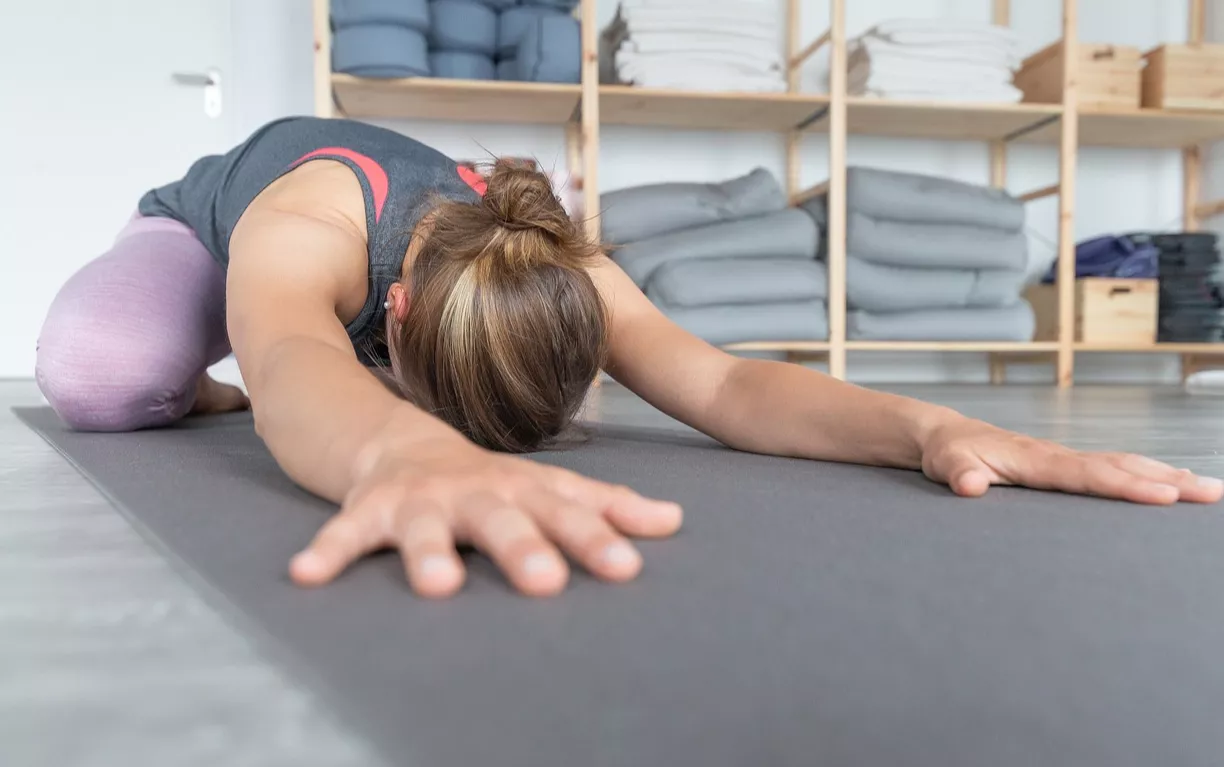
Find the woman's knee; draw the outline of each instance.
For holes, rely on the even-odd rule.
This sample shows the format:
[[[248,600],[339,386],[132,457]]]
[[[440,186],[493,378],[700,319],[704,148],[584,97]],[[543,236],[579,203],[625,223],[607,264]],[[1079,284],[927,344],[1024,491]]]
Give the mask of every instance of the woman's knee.
[[[167,232],[165,221],[140,220],[131,223],[111,251],[83,267],[66,282],[53,301],[38,340],[36,378],[45,397],[68,425],[85,430],[121,431],[167,424],[186,414],[194,401],[196,383],[206,366],[225,351],[224,304],[224,274],[199,241],[185,226]]]
[[[39,343],[35,373],[38,386],[51,406],[70,428],[87,431],[127,431],[169,424],[186,414],[191,406],[199,373],[192,361],[155,349],[125,349],[105,337],[48,334]]]

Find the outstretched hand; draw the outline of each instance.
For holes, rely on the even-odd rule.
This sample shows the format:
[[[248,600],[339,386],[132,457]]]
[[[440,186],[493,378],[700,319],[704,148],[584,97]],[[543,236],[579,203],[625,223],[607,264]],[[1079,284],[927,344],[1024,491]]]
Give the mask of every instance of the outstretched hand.
[[[922,469],[930,479],[947,484],[959,495],[973,497],[984,495],[991,485],[1014,485],[1125,500],[1142,504],[1167,505],[1179,502],[1215,503],[1224,495],[1224,483],[1220,479],[1199,476],[1140,455],[1105,452],[1081,452],[1050,442],[1007,431],[983,422],[966,418],[954,420],[932,431],[923,445]]]
[[[518,590],[531,596],[548,596],[563,590],[570,572],[562,551],[594,575],[607,581],[622,582],[636,578],[642,566],[641,555],[625,536],[660,537],[674,534],[681,525],[682,510],[675,504],[646,499],[627,488],[605,484],[562,469],[469,446],[439,448],[423,459],[388,454],[366,461],[339,513],[327,522],[307,548],[293,559],[289,572],[296,583],[307,586],[325,585],[361,556],[386,548],[399,549],[410,585],[423,597],[446,597],[458,591],[465,579],[465,568],[455,545],[469,543],[491,557]]]

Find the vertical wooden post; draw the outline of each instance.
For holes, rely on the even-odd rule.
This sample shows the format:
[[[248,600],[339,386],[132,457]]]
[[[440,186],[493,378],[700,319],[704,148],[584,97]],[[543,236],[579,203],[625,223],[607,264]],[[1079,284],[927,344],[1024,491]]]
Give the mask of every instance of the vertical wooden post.
[[[1205,0],[1189,0],[1189,11],[1188,15],[1189,27],[1188,42],[1192,44],[1198,44],[1204,42],[1205,36]]]
[[[597,242],[600,238],[601,230],[599,215],[599,137],[600,121],[598,48],[599,42],[599,32],[597,24],[597,0],[582,0],[581,11],[582,64],[581,77],[581,138],[583,169],[584,210],[588,236]]]
[[[1197,210],[1201,193],[1202,159],[1200,147],[1195,145],[1183,148],[1183,228],[1187,231],[1197,231],[1201,225]],[[1188,19],[1188,43],[1197,44],[1205,41],[1205,0],[1189,0]],[[1193,355],[1183,353],[1180,357],[1181,377],[1183,382],[1198,369],[1199,363]]]
[[[847,49],[845,11],[846,0],[831,0],[830,37],[829,176],[828,204],[827,247],[829,294],[828,306],[829,320],[829,372],[834,378],[846,379],[846,232],[847,96]]]
[[[799,51],[801,44],[801,33],[800,0],[787,0],[787,34],[786,38],[787,86],[789,93],[798,93],[800,84],[800,67],[791,68],[790,64]],[[788,198],[792,198],[800,191],[801,177],[801,150],[802,131],[792,129],[786,133],[787,192]]]
[[[1007,184],[1007,143],[1001,139],[990,142],[990,186],[999,189],[1005,189]],[[990,381],[992,385],[999,385],[1006,382],[1006,356],[1000,353],[989,353],[988,360]],[[992,13],[992,23],[997,26],[1010,26],[1010,0],[993,0]]]
[[[332,91],[330,5],[329,0],[312,0],[314,50],[313,71],[314,101],[315,116],[329,118],[334,116],[335,111]]]
[[[585,193],[585,187],[583,183],[583,154],[581,124],[573,115],[565,124],[566,154],[566,160],[567,174],[571,184],[584,195],[582,206],[586,206]],[[577,220],[576,215],[572,214],[571,217]]]
[[[801,33],[800,0],[787,0],[785,59],[787,63],[787,89],[790,94],[798,93],[800,84],[800,67],[792,67],[792,63],[801,46]],[[796,129],[790,129],[785,134],[786,150],[786,187],[788,199],[793,199],[800,190],[802,153],[801,154],[802,132]],[[800,354],[788,352],[785,357],[788,362],[802,364],[806,359]]]
[[[590,240],[602,243],[600,211],[599,176],[599,141],[600,119],[599,84],[599,32],[597,24],[597,0],[581,0],[580,13],[582,63],[580,76],[581,90],[580,114],[577,143],[581,153],[583,201],[586,233]],[[597,388],[602,380],[600,376],[596,376],[591,388]],[[574,142],[574,137],[566,136],[569,141]]]
[[[993,0],[992,9],[992,23],[999,26],[1010,26],[1010,0]]]
[[[1072,386],[1074,373],[1075,309],[1075,245],[1074,214],[1076,187],[1075,178],[1077,162],[1078,135],[1078,32],[1076,0],[1063,0],[1063,112],[1061,121],[1058,226],[1058,248],[1057,277],[1059,322],[1058,326],[1057,383],[1060,388]]]
[[[1200,222],[1197,211],[1200,195],[1202,171],[1202,162],[1200,149],[1197,145],[1188,147],[1183,150],[1183,226],[1186,231],[1197,231],[1200,227]]]

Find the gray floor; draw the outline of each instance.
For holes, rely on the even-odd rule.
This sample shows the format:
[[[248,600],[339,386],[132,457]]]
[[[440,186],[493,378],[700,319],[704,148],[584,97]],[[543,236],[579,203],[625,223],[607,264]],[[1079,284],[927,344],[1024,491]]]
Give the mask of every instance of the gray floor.
[[[76,765],[213,765],[370,765],[374,758],[330,717],[317,699],[267,662],[187,586],[184,580],[63,460],[8,413],[11,406],[39,402],[32,385],[18,382],[0,385],[0,765]],[[1047,387],[918,387],[903,392],[949,405],[1005,426],[1087,449],[1129,449],[1212,475],[1224,475],[1224,399],[1187,397],[1179,389],[1123,388],[1078,388],[1068,394]],[[592,402],[589,417],[628,424],[659,424],[664,418],[616,386],[606,386]]]

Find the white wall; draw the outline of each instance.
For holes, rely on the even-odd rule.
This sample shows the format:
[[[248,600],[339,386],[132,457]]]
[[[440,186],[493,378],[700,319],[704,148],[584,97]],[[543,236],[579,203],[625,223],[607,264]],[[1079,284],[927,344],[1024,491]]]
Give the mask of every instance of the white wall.
[[[3,3],[0,24],[5,36],[0,55],[0,144],[5,149],[0,164],[0,377],[32,376],[38,328],[58,287],[82,265],[107,249],[147,188],[180,175],[202,151],[223,149],[232,140],[223,123],[204,117],[202,90],[174,85],[170,72],[198,72],[214,65],[229,70],[230,16],[227,0],[126,0],[104,4],[88,0],[40,0],[28,3]]]
[[[234,35],[228,93],[233,135],[239,137],[275,116],[312,111],[310,4],[299,0],[232,0],[229,10]],[[601,179],[604,190],[652,181],[678,179],[721,180],[761,165],[782,176],[784,169],[782,138],[773,134],[672,131],[605,126],[602,133]],[[1180,225],[1180,159],[1177,152],[1092,149],[1081,149],[1078,183],[1076,237]],[[1080,0],[1080,38],[1149,48],[1161,42],[1184,40],[1187,21],[1185,0]],[[457,157],[493,152],[535,155],[547,164],[564,165],[562,129],[550,127],[396,123],[392,126]],[[850,162],[941,174],[984,184],[987,179],[987,150],[983,144],[850,138]],[[978,355],[870,355],[851,356],[851,373],[858,380],[985,380],[985,363]],[[902,16],[989,19],[989,0],[856,0],[848,4],[848,30],[852,35],[883,19]],[[1172,360],[1161,357],[1079,356],[1078,380],[1174,380]],[[1014,26],[1030,51],[1046,45],[1060,34],[1060,0],[1012,2]],[[1055,182],[1058,160],[1053,148],[1015,147],[1010,154],[1009,178],[1015,192]],[[43,252],[45,233],[4,226],[3,277],[9,281],[16,261]],[[1052,199],[1033,204],[1029,213],[1035,255],[1050,258],[1056,229]],[[811,184],[826,177],[827,141],[815,135],[806,142],[803,182]],[[827,27],[828,0],[804,0],[804,38],[814,38]],[[25,336],[0,347],[0,375],[29,374],[24,361],[16,370],[10,348],[32,344],[28,322],[17,331]],[[1207,190],[1224,191],[1224,172],[1213,166]],[[605,21],[615,12],[615,0],[600,0],[600,15]],[[62,270],[52,263],[41,273],[44,280],[63,279]],[[49,292],[43,291],[21,311],[36,313]],[[1049,367],[1037,367],[1026,373],[1036,380],[1050,380]],[[32,147],[31,151],[50,150],[63,138],[49,133],[46,147]],[[806,80],[820,81],[818,61]],[[134,115],[132,130],[147,130]],[[102,222],[86,217],[87,227],[98,228]],[[92,238],[100,242],[111,234],[108,229]],[[8,180],[5,194],[20,194]],[[1208,38],[1224,39],[1223,28]]]

